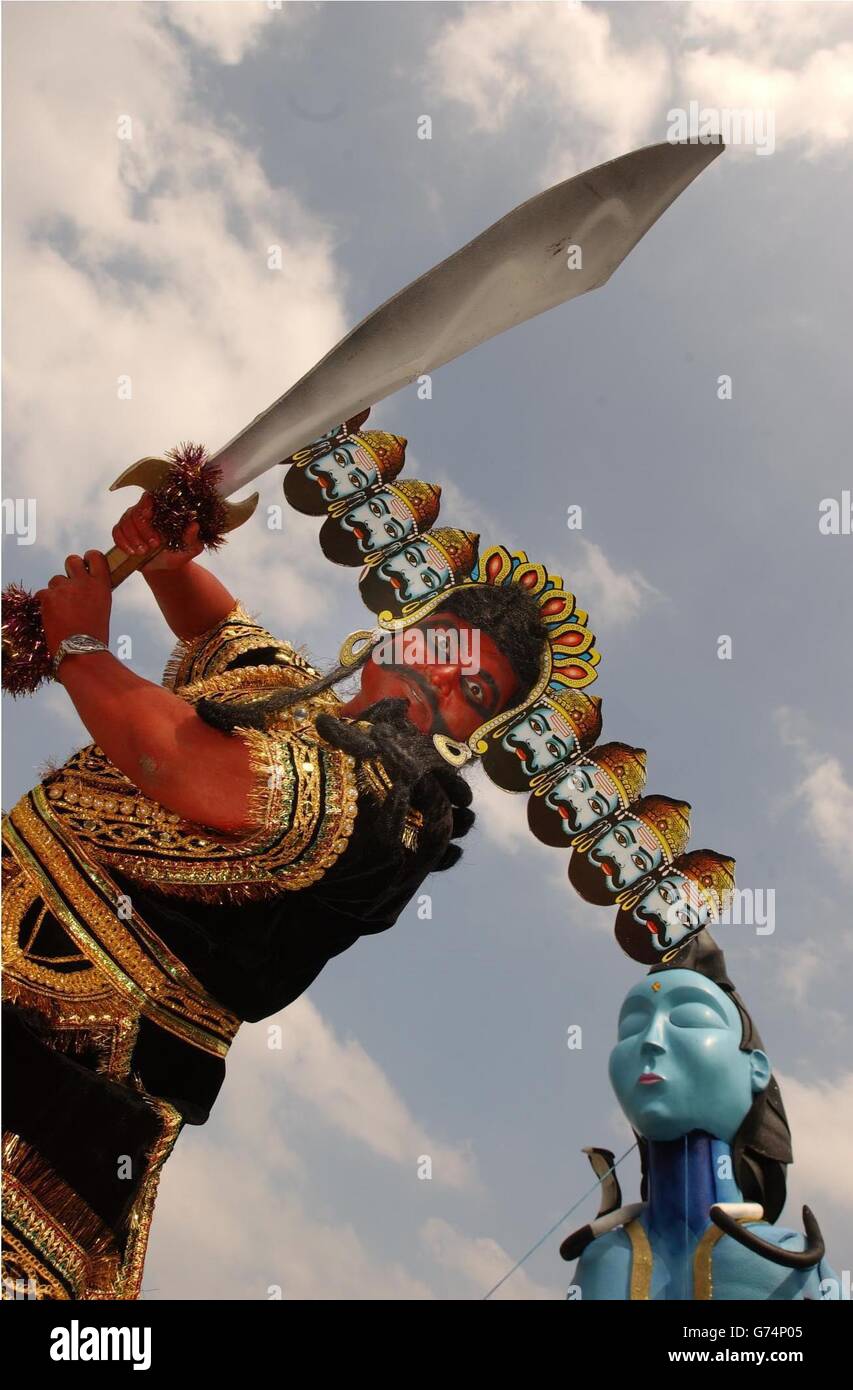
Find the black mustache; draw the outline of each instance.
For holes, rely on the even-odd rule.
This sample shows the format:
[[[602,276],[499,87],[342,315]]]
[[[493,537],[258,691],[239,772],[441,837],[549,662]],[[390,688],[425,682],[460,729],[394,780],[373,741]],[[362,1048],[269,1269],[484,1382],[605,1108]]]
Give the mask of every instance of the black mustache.
[[[653,923],[655,936],[658,944],[666,948],[671,944],[670,939],[667,933],[667,924],[663,923],[657,914],[645,912],[638,909],[637,915],[644,924]]]
[[[552,803],[549,803],[556,814],[568,825],[570,830],[575,831],[579,830],[579,817],[577,812],[573,806],[567,803],[558,803],[566,807],[567,815],[563,816]]]
[[[423,694],[430,708],[433,718],[434,732],[446,732],[443,719],[439,711],[437,695],[431,683],[418,671],[407,665],[398,663],[383,663],[387,670],[398,673],[418,688]]]
[[[607,863],[612,869],[610,876],[612,879],[614,887],[619,888],[626,886],[623,880],[623,871],[621,867],[615,860],[608,856],[604,856]],[[596,861],[592,861],[604,873],[607,869]]]

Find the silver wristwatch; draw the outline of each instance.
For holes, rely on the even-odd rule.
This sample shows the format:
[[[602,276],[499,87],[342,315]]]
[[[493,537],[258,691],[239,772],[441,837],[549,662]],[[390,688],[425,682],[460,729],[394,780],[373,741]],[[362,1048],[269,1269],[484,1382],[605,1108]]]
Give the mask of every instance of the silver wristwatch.
[[[67,655],[109,651],[109,647],[98,639],[86,634],[74,634],[61,641],[53,657],[52,666],[53,679],[57,678],[60,664]]]

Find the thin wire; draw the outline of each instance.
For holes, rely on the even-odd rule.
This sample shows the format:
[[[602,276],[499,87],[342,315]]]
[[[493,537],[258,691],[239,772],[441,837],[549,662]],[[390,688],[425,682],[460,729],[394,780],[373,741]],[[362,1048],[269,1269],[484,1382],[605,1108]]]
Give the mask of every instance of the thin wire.
[[[622,1161],[639,1145],[635,1142],[622,1156],[615,1161],[611,1168],[587,1190],[527,1252],[483,1297],[483,1301],[488,1300],[512,1275],[568,1218],[586,1198],[596,1191],[605,1178],[612,1174]]]

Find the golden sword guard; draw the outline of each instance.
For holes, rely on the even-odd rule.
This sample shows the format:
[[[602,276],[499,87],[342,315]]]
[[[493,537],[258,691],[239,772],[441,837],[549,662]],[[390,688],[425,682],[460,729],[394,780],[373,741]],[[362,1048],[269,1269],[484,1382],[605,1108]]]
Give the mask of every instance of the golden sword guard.
[[[122,472],[109,488],[111,492],[132,485],[140,486],[145,492],[153,491],[164,481],[172,466],[168,460],[148,455],[132,464]],[[114,589],[132,573],[142,568],[166,547],[161,547],[141,557],[127,554],[114,545],[106,554],[112,585]],[[227,533],[236,529],[247,521],[254,514],[260,495],[256,492],[240,502],[225,502],[226,521],[222,529]]]

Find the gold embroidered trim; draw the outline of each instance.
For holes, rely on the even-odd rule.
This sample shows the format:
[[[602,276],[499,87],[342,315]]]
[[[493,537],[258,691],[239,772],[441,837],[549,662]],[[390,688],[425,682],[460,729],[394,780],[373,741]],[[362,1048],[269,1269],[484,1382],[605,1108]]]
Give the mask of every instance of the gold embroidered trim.
[[[130,1212],[119,1233],[113,1233],[34,1148],[12,1132],[3,1134],[4,1201],[3,1246],[4,1297],[12,1297],[16,1281],[23,1281],[25,1297],[27,1280],[33,1279],[37,1299],[134,1300],[139,1296],[149,1235],[161,1172],[182,1128],[181,1114],[166,1101],[143,1094],[144,1101],[157,1113],[161,1124],[160,1134],[146,1158],[145,1174]]]
[[[713,1299],[713,1249],[724,1233],[718,1226],[710,1225],[703,1234],[694,1252],[693,1269],[693,1293],[694,1301],[709,1301]]]
[[[119,894],[114,884],[83,852],[82,847],[62,837],[61,828],[52,823],[42,787],[20,800],[3,824],[3,837],[8,849],[36,886],[39,894],[80,951],[136,1014],[142,1013],[173,1034],[214,1055],[224,1057],[241,1021],[214,1001],[130,905],[127,919],[118,917]],[[47,966],[40,962],[29,979],[26,954],[17,943],[7,964],[7,975],[30,989],[44,983]],[[53,993],[61,993],[62,983],[54,980]],[[71,1023],[75,1015],[68,1009],[63,1016]],[[81,1022],[88,1021],[81,1007]]]
[[[275,896],[285,891],[295,891],[318,880],[346,848],[355,820],[358,797],[354,758],[321,742],[313,725],[318,709],[335,707],[328,701],[311,700],[310,705],[281,712],[269,730],[238,730],[247,745],[255,780],[250,799],[250,816],[259,829],[238,838],[187,821],[146,797],[93,745],[78,752],[43,784],[52,823],[86,847],[97,862],[166,893],[178,892],[197,900],[234,901]],[[218,686],[246,673],[234,672],[214,679]],[[283,673],[269,669],[279,685]]]
[[[653,1254],[646,1231],[639,1218],[635,1218],[624,1229],[629,1238],[632,1248],[629,1301],[649,1300],[653,1265]]]
[[[358,766],[358,778],[360,787],[368,792],[379,804],[383,804],[393,786],[392,780],[380,761],[374,759],[361,761]]]
[[[317,678],[318,674],[303,655],[295,650],[291,644],[276,638],[254,620],[239,601],[227,616],[210,631],[197,637],[177,644],[164,670],[163,685],[183,694],[183,687],[225,672],[228,665],[248,651],[271,648],[276,651],[277,669],[289,668],[297,678],[290,683],[306,683]]]
[[[205,698],[223,703],[233,699],[240,703],[251,703],[265,699],[273,690],[294,688],[307,683],[296,669],[290,666],[263,663],[202,677],[182,687],[177,693],[190,704]],[[309,706],[313,707],[334,709],[341,703],[331,690],[307,697],[303,712],[303,719]],[[281,718],[290,712],[282,711]]]
[[[160,1115],[162,1127],[160,1136],[148,1158],[145,1177],[127,1223],[127,1239],[122,1267],[115,1296],[127,1300],[137,1299],[141,1290],[143,1270],[158,1187],[163,1166],[173,1149],[182,1127],[182,1118],[179,1112],[166,1101],[146,1094],[143,1099]]]
[[[230,612],[220,622],[207,632],[191,639],[179,640],[172,652],[165,668],[162,683],[166,687],[174,690],[185,681],[187,671],[210,646],[212,654],[221,647],[228,627],[248,624],[252,624],[251,616],[239,601]]]
[[[120,1254],[114,1235],[75,1191],[63,1180],[31,1145],[9,1130],[3,1134],[4,1217],[3,1226],[3,1297],[12,1297],[16,1281],[22,1280],[25,1286],[20,1295],[26,1297],[28,1280],[32,1280],[36,1299],[77,1299],[112,1296],[120,1266]]]

